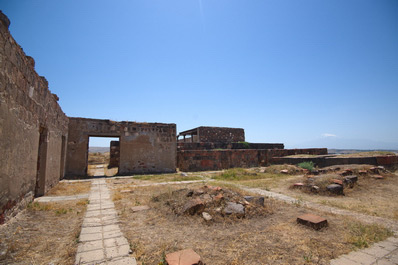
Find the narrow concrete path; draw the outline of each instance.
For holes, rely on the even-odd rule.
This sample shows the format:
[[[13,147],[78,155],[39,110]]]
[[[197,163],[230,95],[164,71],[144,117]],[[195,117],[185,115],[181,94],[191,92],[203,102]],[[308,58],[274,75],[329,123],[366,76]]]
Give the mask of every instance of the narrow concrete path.
[[[47,196],[39,197],[34,199],[35,202],[52,202],[65,201],[74,200],[85,199],[89,198],[89,194],[88,193],[86,194],[82,194],[66,196]]]
[[[75,264],[89,264],[114,265],[118,264],[123,265],[136,265],[136,259],[129,256],[130,247],[127,240],[123,235],[119,227],[117,215],[105,179],[93,179],[92,183],[87,210],[83,223],[81,233],[79,239],[79,244]]]

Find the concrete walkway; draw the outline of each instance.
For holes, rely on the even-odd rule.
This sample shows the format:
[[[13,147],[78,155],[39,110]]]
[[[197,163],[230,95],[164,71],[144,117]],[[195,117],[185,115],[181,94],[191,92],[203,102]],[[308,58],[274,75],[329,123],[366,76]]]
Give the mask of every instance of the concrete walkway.
[[[34,199],[35,202],[55,202],[73,200],[85,199],[89,198],[89,194],[77,194],[79,195],[61,196],[49,196],[39,197]]]
[[[118,264],[123,265],[136,265],[136,259],[129,256],[130,248],[127,240],[122,234],[118,224],[117,214],[114,208],[114,204],[111,199],[109,190],[104,179],[93,179],[92,183],[86,215],[84,219],[80,236],[79,241],[75,264],[89,264],[114,265]]]
[[[392,237],[384,241],[374,244],[372,247],[340,256],[338,259],[331,260],[330,264],[333,265],[398,265],[398,238]]]

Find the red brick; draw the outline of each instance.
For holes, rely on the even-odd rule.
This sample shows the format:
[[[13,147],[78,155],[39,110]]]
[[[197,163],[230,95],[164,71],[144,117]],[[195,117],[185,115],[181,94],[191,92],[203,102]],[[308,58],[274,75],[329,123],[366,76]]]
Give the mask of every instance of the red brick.
[[[297,221],[300,225],[301,224],[314,228],[316,230],[318,230],[329,225],[326,219],[322,217],[316,215],[310,214],[304,214],[304,215],[297,217]]]
[[[343,185],[343,181],[338,179],[331,179],[331,183],[340,184],[338,185]]]

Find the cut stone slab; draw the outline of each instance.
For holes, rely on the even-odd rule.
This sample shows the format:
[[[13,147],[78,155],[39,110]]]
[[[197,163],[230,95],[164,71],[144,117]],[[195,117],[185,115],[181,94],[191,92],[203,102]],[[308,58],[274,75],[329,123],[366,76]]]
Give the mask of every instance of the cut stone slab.
[[[168,265],[202,265],[201,257],[194,251],[191,249],[187,249],[167,254],[165,259]]]
[[[301,224],[314,228],[316,230],[318,230],[324,227],[328,227],[328,223],[326,219],[322,217],[316,215],[310,214],[305,214],[298,217],[297,216],[297,221],[300,225]]]
[[[347,176],[344,178],[344,182],[346,183],[350,183],[348,184],[352,183],[353,184],[357,182],[358,180],[358,176],[354,175],[350,175],[352,176]]]
[[[343,193],[343,189],[344,189],[342,185],[336,184],[332,184],[327,186],[327,191],[328,191],[335,194],[342,195]]]
[[[384,179],[384,177],[380,175],[379,175],[372,176],[376,179]]]
[[[244,215],[245,213],[245,209],[243,205],[241,204],[236,203],[232,202],[227,202],[226,207],[224,209],[224,213],[229,215],[230,214]]]
[[[131,207],[131,209],[133,212],[137,212],[147,210],[151,209],[150,208],[150,207],[146,205],[141,205],[143,206],[137,206]]]

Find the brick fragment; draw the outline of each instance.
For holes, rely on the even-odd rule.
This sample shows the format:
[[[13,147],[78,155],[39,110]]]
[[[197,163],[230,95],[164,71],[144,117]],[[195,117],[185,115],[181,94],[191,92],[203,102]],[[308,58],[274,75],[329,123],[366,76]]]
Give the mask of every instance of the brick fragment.
[[[328,227],[328,223],[326,219],[322,217],[316,215],[310,214],[305,214],[298,217],[297,218],[297,223],[305,225],[313,228],[316,230],[318,230],[324,227]]]
[[[201,258],[194,250],[190,249],[186,249],[184,250],[183,250],[167,254],[166,253],[166,258],[165,258],[168,265],[203,265],[203,261],[202,263]]]

